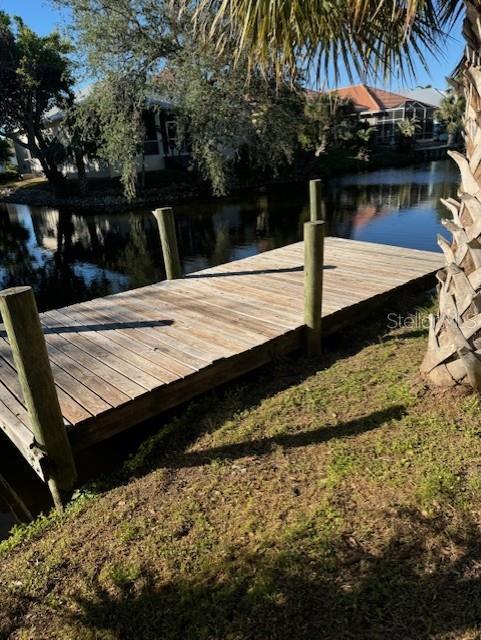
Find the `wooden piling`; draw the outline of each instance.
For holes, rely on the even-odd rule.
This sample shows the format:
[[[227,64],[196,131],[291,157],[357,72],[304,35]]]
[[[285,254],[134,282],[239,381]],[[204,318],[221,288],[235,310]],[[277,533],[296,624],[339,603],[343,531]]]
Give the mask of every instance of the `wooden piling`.
[[[319,355],[321,351],[321,336],[323,265],[325,221],[311,221],[304,224],[304,319],[306,326],[306,345],[308,356],[314,356]]]
[[[321,221],[325,221],[325,214],[322,190],[322,180],[318,179],[314,179],[309,181],[310,209],[310,222]]]
[[[167,279],[171,280],[181,278],[182,272],[179,254],[173,209],[170,207],[156,209],[153,213],[158,224],[162,248]]]
[[[48,463],[46,475],[56,508],[61,510],[77,479],[77,474],[73,455],[60,408],[41,324],[32,287],[17,287],[0,291],[0,311],[12,351],[19,380],[30,419],[32,431],[39,447],[44,450]]]

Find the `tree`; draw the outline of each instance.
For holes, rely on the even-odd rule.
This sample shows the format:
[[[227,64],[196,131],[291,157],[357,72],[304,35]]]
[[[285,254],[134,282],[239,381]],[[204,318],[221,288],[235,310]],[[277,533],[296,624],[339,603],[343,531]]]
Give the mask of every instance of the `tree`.
[[[344,9],[351,19],[343,18],[339,38],[329,49],[325,36],[327,25],[333,25],[336,16],[326,14],[322,0],[296,0],[291,3],[253,2],[249,0],[199,0],[196,16],[198,27],[212,38],[228,28],[236,39],[236,55],[248,55],[252,66],[293,65],[300,54],[309,62],[317,61],[318,67],[339,55],[362,71],[377,70],[392,71],[394,62],[399,59],[407,70],[412,66],[413,56],[420,54],[420,44],[439,50],[435,39],[441,37],[440,30],[453,24],[460,12],[465,9],[463,32],[466,43],[465,55],[457,71],[456,89],[464,93],[466,104],[464,120],[466,153],[449,152],[461,171],[461,185],[458,198],[444,201],[454,218],[445,225],[452,234],[451,243],[440,237],[439,243],[445,254],[447,267],[438,273],[439,291],[439,311],[431,317],[427,353],[422,364],[422,370],[435,384],[446,386],[467,382],[477,390],[481,390],[481,128],[479,122],[481,115],[481,0],[409,0],[401,3],[394,0],[351,0]],[[367,53],[367,63],[355,62],[357,50]],[[205,11],[217,10],[215,22],[209,23]],[[344,33],[348,28],[354,33],[351,41]],[[218,48],[222,50],[223,42],[220,38]]]
[[[62,175],[58,168],[59,163],[65,158],[65,149],[58,139],[45,126],[45,118],[51,108],[62,105],[68,100],[73,82],[71,75],[71,64],[68,58],[70,47],[57,33],[41,37],[25,26],[20,18],[10,19],[4,12],[0,12],[0,135],[29,150],[32,156],[38,159],[49,182],[56,186],[61,182]]]
[[[353,137],[357,122],[357,118],[351,101],[340,97],[336,92],[324,92],[311,95],[308,94],[304,110],[305,122],[301,135],[302,146],[306,149],[313,149],[316,156],[326,152],[329,148],[339,146]]]
[[[415,136],[420,127],[419,123],[416,118],[405,118],[397,123],[396,132],[396,137],[397,145],[400,150],[412,150],[415,145]]]
[[[0,138],[0,164],[5,164],[9,162],[12,156],[13,151],[10,142],[4,138]]]
[[[457,199],[451,198],[443,202],[452,213],[452,219],[444,224],[452,235],[451,243],[439,236],[439,243],[445,254],[447,267],[438,273],[439,309],[436,315],[431,316],[428,349],[422,364],[422,369],[434,383],[443,386],[451,386],[467,381],[475,390],[481,391],[481,280],[480,275],[481,257],[481,129],[479,122],[481,111],[481,61],[479,55],[481,44],[481,5],[479,0],[468,0],[466,4],[463,32],[466,42],[465,58],[460,66],[461,77],[454,81],[456,90],[463,90],[466,101],[464,124],[466,151],[464,155],[456,151],[448,152],[458,165],[461,175],[461,183]]]
[[[194,35],[190,14],[185,13],[180,18],[167,0],[58,0],[71,9],[78,48],[84,52],[89,69],[100,80],[94,89],[95,99],[88,101],[100,125],[99,155],[120,168],[125,192],[130,198],[135,195],[138,159],[141,154],[144,135],[142,113],[147,101],[151,109],[160,109],[160,102],[170,102],[176,117],[179,146],[189,147],[195,164],[203,177],[210,181],[214,192],[220,195],[228,190],[236,167],[241,161],[255,170],[270,167],[274,172],[282,163],[290,160],[297,141],[298,116],[302,110],[302,99],[292,86],[278,87],[274,77],[253,71],[248,87],[246,81],[248,61],[240,59],[234,67],[231,49],[227,45],[221,55],[214,55],[214,49]]]
[[[463,115],[465,111],[466,104],[464,96],[460,93],[451,88],[442,99],[439,107],[435,112],[435,116],[445,127],[449,137],[448,140],[451,144],[454,141],[456,134],[461,130],[463,122]]]
[[[359,160],[368,161],[372,155],[375,140],[376,128],[365,122],[360,122],[356,130],[357,153],[355,157]]]
[[[136,193],[137,171],[137,157],[141,153],[144,136],[142,113],[145,107],[146,97],[146,87],[144,79],[123,73],[109,72],[107,77],[95,85],[90,96],[82,105],[79,122],[79,126],[83,128],[84,136],[97,139],[97,154],[115,167],[119,168],[121,172],[121,180],[127,199],[133,199]]]
[[[94,158],[98,156],[98,141],[95,136],[95,132],[99,127],[86,126],[90,123],[85,107],[82,103],[76,104],[73,93],[64,109],[63,118],[59,132],[60,139],[65,149],[66,158],[74,162],[77,168],[77,175],[79,184],[79,188],[81,195],[85,195],[88,191],[88,182],[86,170],[85,157]]]
[[[304,121],[300,129],[299,138],[302,148],[306,150],[312,150],[317,157],[333,149],[345,149],[354,157],[360,160],[367,160],[370,155],[375,129],[367,124],[359,120],[352,101],[341,97],[337,92],[325,92],[321,93],[308,93],[304,110]]]
[[[270,169],[274,174],[283,163],[290,161],[297,143],[299,125],[301,120],[304,100],[301,94],[286,86],[278,87],[274,79],[253,72],[247,87],[246,82],[246,63],[232,66],[232,53],[226,51],[218,58],[211,50],[192,41],[178,51],[169,64],[169,73],[160,81],[159,88],[175,106],[178,132],[182,141],[189,146],[202,176],[211,182],[215,194],[223,194],[227,191],[235,173],[238,163],[242,161],[250,167],[251,173]]]

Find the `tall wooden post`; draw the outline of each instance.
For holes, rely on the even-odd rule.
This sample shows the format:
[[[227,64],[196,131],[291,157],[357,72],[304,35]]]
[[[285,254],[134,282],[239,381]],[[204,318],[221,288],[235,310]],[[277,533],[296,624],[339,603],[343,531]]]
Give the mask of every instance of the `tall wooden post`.
[[[309,356],[319,355],[321,351],[322,286],[323,282],[323,264],[325,221],[312,221],[304,223],[304,319],[306,326],[306,342],[307,352]]]
[[[44,336],[40,322],[35,298],[31,287],[18,287],[0,291],[0,310],[12,351],[16,369],[31,423],[31,427],[38,445],[45,451],[48,462],[46,473],[50,490],[56,507],[61,510],[77,479],[76,467],[59,404],[49,360]]]
[[[310,221],[325,221],[325,214],[323,197],[322,190],[322,180],[318,179],[314,179],[309,181],[310,209]]]
[[[153,213],[158,223],[166,273],[167,279],[171,280],[181,278],[182,272],[179,254],[175,225],[174,214],[171,207],[156,209]]]

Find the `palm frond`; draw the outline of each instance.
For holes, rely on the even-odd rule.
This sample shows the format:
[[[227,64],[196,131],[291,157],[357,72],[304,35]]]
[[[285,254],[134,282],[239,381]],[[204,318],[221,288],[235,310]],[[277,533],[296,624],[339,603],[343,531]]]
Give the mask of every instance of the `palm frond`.
[[[283,74],[286,69],[294,73],[301,66],[315,66],[318,77],[329,68],[337,75],[341,62],[351,75],[357,74],[364,77],[380,74],[387,76],[395,73],[402,77],[412,76],[417,60],[425,64],[425,50],[441,53],[446,35],[445,29],[452,24],[454,17],[463,5],[461,0],[199,0],[183,0],[190,10],[194,4],[196,25],[206,38],[214,38],[220,49],[233,42],[236,57],[247,55],[251,65],[264,69],[274,69],[277,74]]]

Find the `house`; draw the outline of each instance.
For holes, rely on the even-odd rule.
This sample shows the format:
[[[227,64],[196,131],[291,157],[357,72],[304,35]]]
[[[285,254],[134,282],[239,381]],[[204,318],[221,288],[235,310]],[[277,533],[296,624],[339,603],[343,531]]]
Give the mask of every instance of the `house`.
[[[173,106],[169,103],[153,97],[147,100],[143,114],[145,136],[142,153],[138,158],[138,171],[153,172],[173,167],[186,165],[190,156],[188,151],[179,142]],[[29,151],[19,145],[15,145],[16,155],[20,173],[27,174],[42,175],[42,168],[38,159],[32,157]],[[102,159],[86,159],[86,170],[88,178],[107,178],[119,176],[120,171]],[[64,115],[62,110],[55,108],[48,113],[45,119],[45,127],[53,137],[59,132]],[[66,162],[61,165],[62,173],[67,177],[77,177],[77,166],[72,162]],[[90,91],[90,86],[77,93],[76,98],[79,102],[86,98]]]
[[[439,107],[443,99],[446,95],[446,92],[440,90],[433,87],[419,87],[415,89],[407,89],[402,91],[402,95],[403,95],[413,100],[435,106],[437,108]]]
[[[416,140],[424,142],[435,139],[437,134],[436,130],[434,113],[444,95],[436,89],[419,89],[406,91],[402,93],[393,92],[369,86],[365,84],[358,84],[336,89],[336,92],[339,96],[350,100],[360,121],[365,122],[376,129],[375,141],[380,144],[395,144],[398,127],[398,123],[407,119],[415,119],[418,125],[418,129],[415,135]]]

